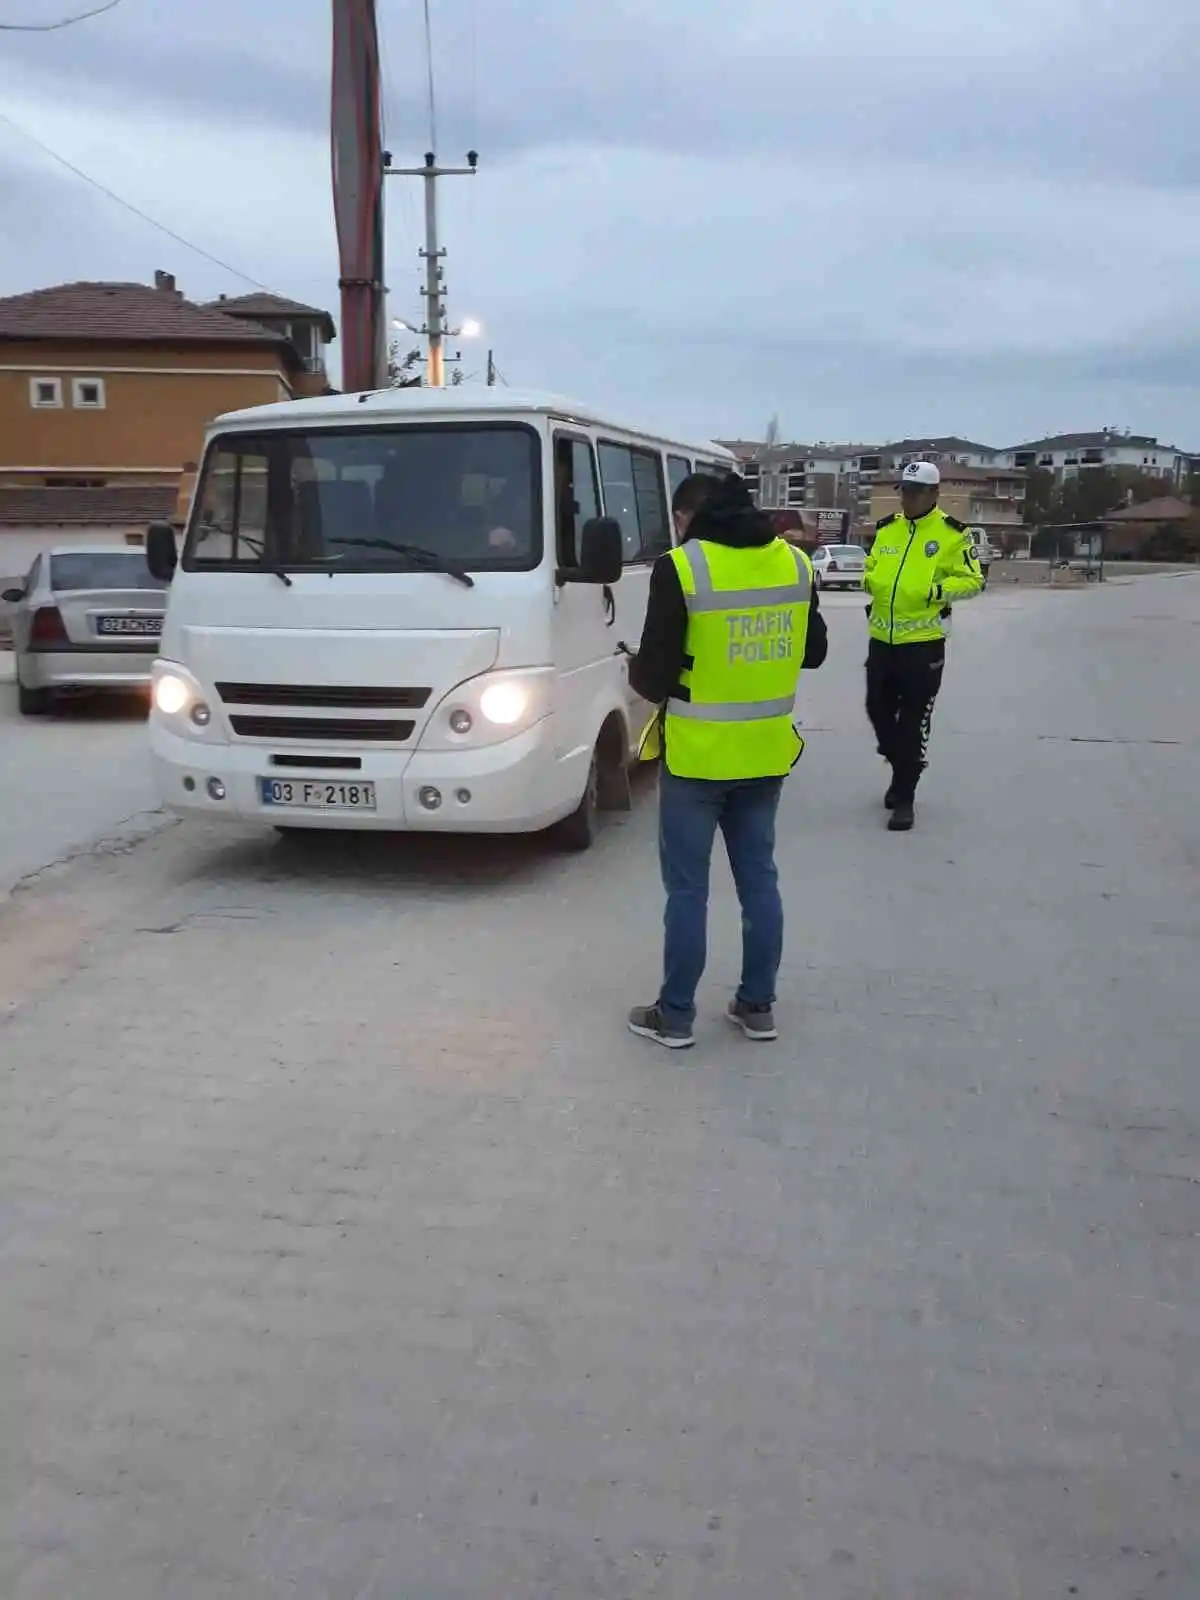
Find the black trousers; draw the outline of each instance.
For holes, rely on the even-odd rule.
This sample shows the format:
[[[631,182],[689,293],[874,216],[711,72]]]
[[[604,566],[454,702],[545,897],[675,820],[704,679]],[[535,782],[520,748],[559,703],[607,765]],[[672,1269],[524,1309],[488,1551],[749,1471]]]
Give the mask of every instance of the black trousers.
[[[893,645],[871,638],[866,666],[866,710],[876,735],[879,750],[893,768],[892,794],[897,801],[912,802],[924,766],[934,703],[941,684],[945,657],[945,640]]]

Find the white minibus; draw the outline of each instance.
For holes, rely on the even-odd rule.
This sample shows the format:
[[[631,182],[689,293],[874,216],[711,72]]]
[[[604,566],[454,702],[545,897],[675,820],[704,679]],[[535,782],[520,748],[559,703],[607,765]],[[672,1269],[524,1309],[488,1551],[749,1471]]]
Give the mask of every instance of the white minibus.
[[[649,709],[629,690],[623,649],[638,647],[653,560],[672,543],[671,493],[692,470],[728,472],[736,460],[717,444],[644,431],[609,414],[544,395],[464,385],[443,389],[387,390],[268,405],[220,417],[209,430],[181,552],[169,525],[150,529],[146,557],[153,573],[170,580],[169,602],[153,678],[149,738],[162,800],[174,811],[258,821],[285,831],[335,828],[507,833],[555,828],[563,845],[586,849],[595,835],[598,810],[627,807],[629,765]]]

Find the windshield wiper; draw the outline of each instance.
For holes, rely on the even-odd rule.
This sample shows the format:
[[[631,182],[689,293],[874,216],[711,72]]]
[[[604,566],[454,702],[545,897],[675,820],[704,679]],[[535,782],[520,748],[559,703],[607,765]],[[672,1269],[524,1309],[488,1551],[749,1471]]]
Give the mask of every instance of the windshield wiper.
[[[335,543],[349,547],[386,549],[408,557],[417,564],[446,575],[469,587],[475,587],[474,578],[461,567],[447,561],[435,552],[424,547],[379,538],[338,538]]]
[[[241,533],[238,540],[255,554],[259,556],[265,569],[269,571],[288,587],[293,587],[293,581],[280,561],[268,558],[265,549],[265,543]]]

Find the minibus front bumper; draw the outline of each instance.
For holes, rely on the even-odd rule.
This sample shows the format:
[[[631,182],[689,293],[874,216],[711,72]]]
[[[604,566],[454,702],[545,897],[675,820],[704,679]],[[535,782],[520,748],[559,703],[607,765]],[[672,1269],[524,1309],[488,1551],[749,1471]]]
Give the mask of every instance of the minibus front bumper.
[[[165,806],[178,813],[256,822],[282,828],[508,833],[531,832],[550,825],[573,810],[583,792],[590,752],[582,751],[560,760],[553,748],[551,715],[506,740],[476,748],[431,752],[324,746],[316,750],[181,736],[151,714],[150,745],[159,794]]]

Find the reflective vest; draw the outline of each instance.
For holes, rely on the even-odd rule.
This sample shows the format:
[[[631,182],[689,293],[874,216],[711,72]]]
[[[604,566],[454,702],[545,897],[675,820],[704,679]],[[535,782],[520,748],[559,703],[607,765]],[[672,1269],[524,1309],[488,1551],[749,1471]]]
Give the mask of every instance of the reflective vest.
[[[688,612],[684,667],[677,692],[667,702],[663,727],[667,768],[674,776],[715,780],[747,779],[787,775],[804,747],[791,719],[804,655],[813,573],[806,555],[779,538],[761,547],[737,549],[704,540],[692,540],[671,551]]]
[[[937,507],[915,522],[893,514],[877,524],[875,540],[866,562],[862,585],[872,598],[868,625],[871,636],[889,644],[923,643],[942,639],[946,633],[944,614],[951,603],[969,599],[982,591],[982,579],[968,528]]]

